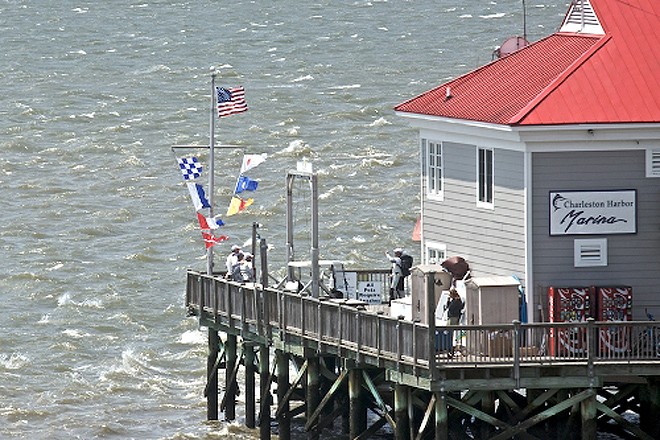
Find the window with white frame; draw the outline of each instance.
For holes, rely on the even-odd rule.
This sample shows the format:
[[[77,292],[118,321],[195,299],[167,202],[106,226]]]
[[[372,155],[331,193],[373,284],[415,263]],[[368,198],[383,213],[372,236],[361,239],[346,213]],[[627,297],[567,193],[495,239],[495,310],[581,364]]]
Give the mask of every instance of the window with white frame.
[[[479,148],[477,150],[477,200],[479,205],[492,206],[493,202],[494,181],[493,178],[493,149]]]
[[[429,196],[438,199],[442,199],[443,195],[443,152],[442,143],[427,140],[423,140],[423,142],[426,146],[426,166],[427,192]]]
[[[446,258],[446,245],[438,243],[432,242],[426,242],[426,260],[427,264],[439,264],[443,262]]]
[[[660,177],[660,149],[646,149],[646,177]]]

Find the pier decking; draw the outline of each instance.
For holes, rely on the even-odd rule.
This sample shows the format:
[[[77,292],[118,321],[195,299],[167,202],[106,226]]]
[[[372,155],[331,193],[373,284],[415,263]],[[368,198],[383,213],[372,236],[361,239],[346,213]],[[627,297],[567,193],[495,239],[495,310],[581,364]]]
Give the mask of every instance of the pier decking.
[[[289,439],[291,418],[304,413],[307,438],[320,438],[324,429],[343,415],[348,438],[366,438],[388,423],[397,438],[424,438],[449,439],[451,431],[462,430],[467,438],[571,438],[595,439],[597,430],[608,429],[632,438],[660,438],[657,416],[660,412],[660,354],[656,345],[660,327],[656,322],[609,322],[512,324],[481,326],[437,327],[401,319],[338,299],[320,298],[252,284],[238,284],[219,277],[188,271],[185,307],[209,332],[208,384],[206,390],[209,420],[217,418],[219,402],[227,420],[233,420],[237,372],[241,362],[245,369],[246,426],[260,426],[261,438],[270,438],[270,422],[274,418],[279,438]],[[218,366],[225,366],[225,391],[222,401],[218,402]],[[259,411],[255,403],[254,375],[260,371]],[[271,410],[271,384],[277,384],[277,408],[273,414]],[[639,415],[640,424],[632,423],[622,415],[627,410]],[[378,421],[367,427],[367,409],[377,415]],[[444,342],[451,337],[457,345],[452,356]],[[298,372],[293,380],[288,376],[292,364]]]

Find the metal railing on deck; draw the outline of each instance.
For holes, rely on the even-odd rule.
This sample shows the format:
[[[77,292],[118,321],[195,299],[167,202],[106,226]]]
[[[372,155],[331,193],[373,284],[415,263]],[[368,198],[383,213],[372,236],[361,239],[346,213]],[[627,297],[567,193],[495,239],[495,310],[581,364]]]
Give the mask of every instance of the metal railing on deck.
[[[333,352],[378,366],[385,362],[425,369],[432,365],[447,366],[465,364],[515,366],[541,364],[546,365],[572,363],[655,361],[660,364],[660,324],[652,321],[555,323],[521,324],[517,322],[499,325],[435,327],[435,338],[429,338],[433,331],[426,325],[368,311],[364,308],[348,305],[339,300],[313,298],[307,295],[244,285],[190,271],[187,276],[186,305],[191,314],[203,315],[208,319],[242,332],[247,332],[270,341],[275,333],[283,343],[293,338],[309,347],[315,347],[320,352]]]

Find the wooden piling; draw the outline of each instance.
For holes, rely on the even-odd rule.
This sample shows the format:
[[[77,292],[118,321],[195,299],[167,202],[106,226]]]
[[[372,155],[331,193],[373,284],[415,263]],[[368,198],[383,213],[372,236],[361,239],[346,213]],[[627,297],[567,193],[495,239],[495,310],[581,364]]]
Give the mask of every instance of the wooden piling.
[[[593,395],[585,399],[580,402],[582,423],[582,433],[581,440],[596,440],[597,436],[597,418],[596,420],[597,412],[597,393],[594,392]]]
[[[394,403],[395,431],[394,429],[396,439],[404,439],[410,437],[410,421],[408,415],[409,395],[409,391],[407,386],[399,384],[395,384],[394,391]]]
[[[269,348],[266,344],[261,344],[259,350],[259,362],[260,384],[260,394],[261,398],[260,405],[259,425],[260,435],[260,440],[266,440],[270,439],[270,405],[271,401],[269,367],[270,363],[269,358]]]
[[[306,416],[307,420],[310,420],[320,402],[320,372],[319,357],[309,357],[307,360],[308,364],[307,373],[306,402]],[[312,426],[307,433],[307,439],[312,440],[317,440],[319,437],[319,433],[316,426]]]
[[[223,399],[224,403],[224,407],[225,419],[229,421],[235,420],[236,416],[236,397],[237,385],[236,380],[232,373],[236,367],[237,361],[237,337],[234,335],[227,335],[227,340],[225,345],[226,349],[226,368],[225,395]]]
[[[350,409],[349,424],[349,437],[353,439],[359,436],[362,432],[366,430],[367,424],[367,410],[362,388],[362,370],[353,368],[349,372],[349,405]]]
[[[248,428],[254,429],[256,425],[255,387],[255,357],[254,346],[252,343],[244,342],[244,351],[245,355],[244,359],[245,379],[245,423]]]
[[[639,386],[639,395],[640,407],[639,411],[640,419],[640,428],[647,433],[653,438],[660,439],[660,424],[658,421],[658,416],[660,413],[660,379],[648,378],[648,383],[644,386]]]
[[[483,392],[481,400],[481,410],[485,413],[492,416],[495,412],[495,403],[494,394],[491,392]],[[491,436],[493,429],[492,425],[484,421],[480,421],[480,438],[487,439]]]
[[[206,388],[207,398],[207,420],[218,420],[218,376],[217,372],[218,364],[219,338],[218,332],[210,327],[208,330],[208,344],[209,352],[207,360],[207,384]]]
[[[279,437],[280,440],[290,440],[291,434],[290,406],[288,400],[285,401],[285,397],[289,389],[289,355],[281,350],[276,350],[275,354],[277,369],[277,391],[278,407],[279,413],[277,418]]]
[[[449,440],[449,428],[448,430],[449,423],[447,405],[445,397],[446,397],[445,392],[439,392],[435,394],[435,440]]]

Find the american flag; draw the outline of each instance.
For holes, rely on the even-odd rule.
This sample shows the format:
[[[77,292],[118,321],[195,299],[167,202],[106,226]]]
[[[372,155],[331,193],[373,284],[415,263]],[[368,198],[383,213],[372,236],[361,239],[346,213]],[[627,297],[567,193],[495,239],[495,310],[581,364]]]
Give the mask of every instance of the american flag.
[[[245,99],[245,95],[244,88],[242,87],[230,88],[217,87],[217,106],[219,118],[242,112],[249,110],[248,109]]]

